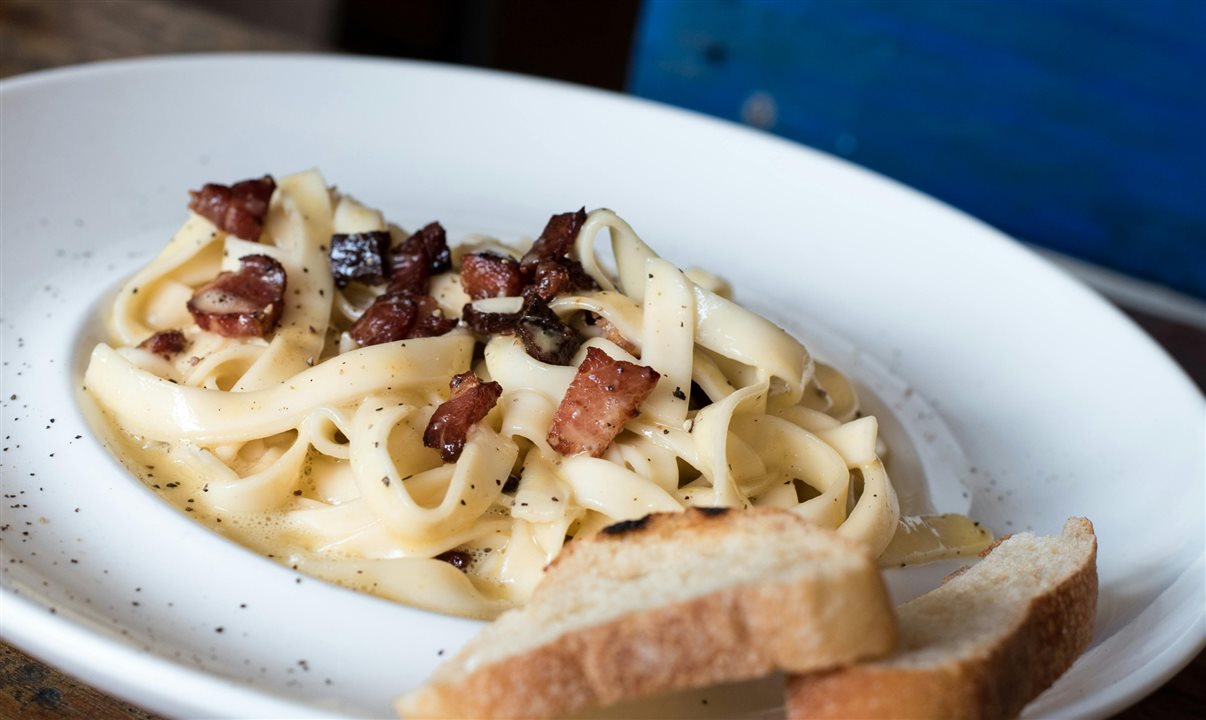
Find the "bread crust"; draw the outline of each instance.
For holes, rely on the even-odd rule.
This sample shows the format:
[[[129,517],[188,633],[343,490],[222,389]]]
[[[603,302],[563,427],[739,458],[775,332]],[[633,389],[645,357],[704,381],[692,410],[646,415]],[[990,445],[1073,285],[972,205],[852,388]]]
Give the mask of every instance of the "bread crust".
[[[996,720],[1018,716],[1027,703],[1053,684],[1072,664],[1090,642],[1094,627],[1098,586],[1096,567],[1096,541],[1090,521],[1075,517],[1065,524],[1063,536],[1092,542],[1084,561],[1053,587],[1032,597],[1019,621],[979,647],[969,656],[951,658],[944,662],[907,667],[875,662],[823,673],[789,678],[787,691],[788,716],[790,720],[841,718],[963,718],[971,720]],[[991,562],[998,544],[988,550],[984,562]],[[948,577],[948,583],[961,582],[963,572]]]
[[[398,710],[405,717],[533,718],[561,716],[590,706],[605,705],[654,694],[758,677],[779,669],[800,673],[838,666],[891,652],[895,642],[895,624],[885,589],[872,559],[854,545],[848,548],[865,561],[830,576],[823,572],[781,582],[738,584],[680,602],[647,607],[600,624],[574,629],[547,643],[468,672],[450,682],[435,681],[399,701]],[[732,531],[722,517],[695,512],[658,516],[599,537],[594,551],[629,552],[626,533],[642,533],[642,542],[674,541],[687,524],[706,533]],[[577,574],[586,559],[572,560],[574,553],[586,553],[585,543],[574,542],[553,567]],[[769,524],[806,522],[790,512],[759,510]],[[537,605],[541,592],[556,592],[557,586],[574,578],[548,577],[528,608]]]

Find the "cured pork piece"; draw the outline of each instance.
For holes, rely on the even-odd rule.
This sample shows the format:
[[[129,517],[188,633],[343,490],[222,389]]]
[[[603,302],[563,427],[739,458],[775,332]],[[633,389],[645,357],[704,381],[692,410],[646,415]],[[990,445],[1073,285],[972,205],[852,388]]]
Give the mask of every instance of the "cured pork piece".
[[[385,231],[371,231],[362,233],[338,234],[331,236],[329,254],[331,272],[336,285],[341,288],[346,287],[352,280],[371,285],[382,283],[388,271],[390,235]]]
[[[474,300],[498,297],[519,296],[524,286],[518,262],[512,258],[493,253],[483,252],[467,254],[462,259],[460,277],[461,283],[467,295]]]
[[[541,362],[557,365],[568,365],[582,342],[582,338],[575,330],[566,324],[544,303],[534,298],[528,297],[525,301],[516,325],[516,332],[528,354]]]
[[[451,253],[447,243],[446,232],[438,222],[431,222],[389,251],[389,273],[390,281],[387,292],[415,295],[427,295],[431,276],[451,269]]]
[[[421,228],[396,247],[395,250],[407,252],[421,249],[427,253],[430,265],[430,270],[433,274],[448,271],[451,267],[451,252],[447,242],[447,235],[445,230],[439,222],[432,222]]]
[[[590,347],[555,414],[548,435],[550,445],[563,455],[587,454],[596,457],[600,457],[622,429],[627,421],[638,414],[640,405],[650,393],[661,375],[651,368],[614,359],[598,348]]]
[[[462,312],[462,319],[473,333],[484,336],[503,334],[507,335],[514,334],[521,313],[490,312],[479,310],[470,303],[464,305]]]
[[[506,335],[514,334],[518,336],[530,356],[542,362],[557,365],[568,365],[584,339],[571,327],[562,321],[544,302],[534,295],[526,295],[520,311],[512,313],[501,313],[480,311],[471,304],[466,304],[462,312],[462,318],[473,332],[485,336],[501,334]]]
[[[444,462],[454,462],[461,456],[470,428],[485,418],[496,403],[502,392],[502,386],[496,382],[484,382],[471,371],[453,376],[450,383],[451,391],[450,399],[438,406],[425,430],[423,438],[426,447],[439,449]]]
[[[413,245],[406,249],[396,248],[391,252],[391,274],[387,292],[414,295],[425,295],[430,291],[431,261],[426,249],[420,245]]]
[[[179,329],[174,329],[157,332],[138,345],[139,348],[168,359],[184,350],[187,344],[185,336]]]
[[[367,346],[402,340],[443,335],[452,330],[458,323],[455,319],[444,317],[435,300],[429,296],[416,297],[409,294],[397,292],[386,292],[376,298],[373,302],[349,329],[349,335],[362,346]]]
[[[202,329],[228,337],[265,337],[276,327],[284,308],[283,299],[286,287],[286,274],[282,265],[272,257],[257,254],[241,257],[239,272],[223,271],[213,280],[197,289],[187,304],[188,311]]]
[[[575,212],[564,213],[552,216],[539,237],[530,250],[525,254],[520,263],[525,275],[531,276],[541,261],[564,256],[572,246],[587,218],[586,211],[582,208]]]
[[[598,289],[598,285],[575,259],[565,257],[542,259],[532,270],[530,284],[525,288],[524,295],[534,295],[546,303],[552,301],[556,296],[574,291]]]
[[[190,191],[189,209],[211,221],[221,230],[242,239],[257,241],[263,229],[263,220],[267,212],[270,200],[276,188],[275,180],[269,174],[260,178],[240,181],[231,186],[207,183],[198,191]]]
[[[430,296],[422,296],[416,299],[417,313],[416,319],[405,339],[409,339],[440,336],[449,332],[457,326],[457,319],[444,316],[436,300]]]

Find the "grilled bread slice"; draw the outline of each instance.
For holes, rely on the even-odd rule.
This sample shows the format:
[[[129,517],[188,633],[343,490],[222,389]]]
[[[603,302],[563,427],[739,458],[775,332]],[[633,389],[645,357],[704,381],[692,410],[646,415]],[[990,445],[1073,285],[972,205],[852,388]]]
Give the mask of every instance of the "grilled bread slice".
[[[593,538],[571,542],[554,562],[529,603],[491,623],[458,654],[437,669],[427,684],[398,700],[397,709],[405,718],[528,718],[551,717],[659,693],[757,677],[778,670],[808,673],[890,653],[895,643],[895,624],[884,586],[873,558],[858,544],[783,510],[765,508],[742,511],[691,509],[683,513],[658,514],[613,525]]]
[[[1007,536],[985,551],[982,562],[951,575],[941,587],[899,607],[900,651],[885,659],[835,671],[791,678],[788,684],[788,717],[792,720],[831,718],[955,718],[989,720],[1013,717],[1071,666],[1092,638],[1097,596],[1096,539],[1090,521],[1077,517],[1066,522],[1061,536],[1043,537],[1027,533]]]

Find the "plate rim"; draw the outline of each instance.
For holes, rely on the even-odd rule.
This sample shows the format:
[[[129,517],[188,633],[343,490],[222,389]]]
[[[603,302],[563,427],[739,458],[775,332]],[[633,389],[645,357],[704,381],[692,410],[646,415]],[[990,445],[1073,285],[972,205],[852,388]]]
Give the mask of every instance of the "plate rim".
[[[557,92],[584,93],[624,105],[636,105],[673,115],[690,122],[703,122],[765,142],[776,143],[829,164],[858,172],[861,181],[881,182],[908,195],[910,203],[924,202],[985,229],[983,240],[1024,254],[1094,301],[1099,310],[1110,312],[1131,331],[1132,341],[1147,343],[1199,402],[1206,401],[1183,368],[1127,315],[1077,279],[1055,268],[1033,251],[986,222],[925,193],[879,173],[817,149],[746,126],[641,97],[549,79],[494,70],[423,61],[305,52],[219,52],[121,58],[35,71],[0,80],[0,100],[14,100],[12,94],[57,83],[79,81],[95,75],[134,73],[160,67],[236,62],[267,63],[331,63],[472,76],[485,80],[542,85]],[[6,579],[0,583],[0,598],[6,609],[6,620],[0,624],[0,637],[37,657],[52,656],[62,658],[52,663],[78,677],[84,677],[76,668],[101,669],[101,664],[71,663],[71,658],[41,644],[29,628],[57,630],[91,646],[104,656],[148,662],[182,681],[197,682],[229,692],[235,688],[250,700],[281,702],[287,714],[325,717],[314,704],[294,705],[266,689],[254,688],[135,648],[66,615],[51,614],[32,598],[14,590]],[[1138,682],[1120,682],[1103,702],[1093,703],[1090,695],[1063,708],[1100,716],[1115,713],[1158,689],[1206,648],[1206,607],[1202,608],[1158,659],[1145,665],[1146,678]],[[96,674],[83,681],[142,705],[151,694],[152,684],[142,683],[142,696],[125,693],[116,673],[102,673],[107,682],[99,682]],[[1206,560],[1206,550],[1179,577],[1192,574]],[[14,633],[15,620],[30,621]],[[152,707],[177,708],[181,705],[156,705]]]
[[[938,208],[978,227],[998,250],[1012,251],[1066,281],[1085,299],[1108,311],[1161,356],[1167,367],[1175,372],[1189,391],[1205,404],[1206,393],[1199,389],[1185,369],[1129,316],[1082,280],[1060,268],[1029,245],[974,215],[912,186],[832,153],[757,128],[649,98],[556,79],[488,68],[418,59],[301,51],[217,51],[154,55],[106,59],[33,71],[0,79],[0,100],[9,92],[18,92],[28,87],[66,80],[82,79],[92,74],[120,74],[157,66],[184,65],[234,61],[255,63],[284,62],[342,63],[351,65],[403,68],[468,77],[475,76],[495,81],[544,86],[558,92],[578,93],[643,108],[741,134],[753,141],[777,144],[793,152],[804,152],[816,160],[858,175],[861,180],[878,183]]]

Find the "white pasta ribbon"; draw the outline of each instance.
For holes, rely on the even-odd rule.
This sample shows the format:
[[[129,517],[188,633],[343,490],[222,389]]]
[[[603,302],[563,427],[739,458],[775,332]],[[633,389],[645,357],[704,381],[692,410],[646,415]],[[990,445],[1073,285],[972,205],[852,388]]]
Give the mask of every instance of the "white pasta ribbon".
[[[216,270],[220,260],[220,238],[226,237],[207,220],[191,212],[189,218],[156,259],[140,271],[123,286],[114,302],[113,311],[109,318],[109,329],[116,342],[122,345],[136,345],[157,331],[171,328],[162,320],[155,322],[156,317],[185,319],[187,311],[176,306],[175,300],[188,300],[192,293],[185,284],[175,280],[174,275],[188,272],[190,264]],[[207,281],[217,273],[203,270],[201,282]]]
[[[643,412],[658,422],[681,426],[686,419],[688,408],[687,395],[690,391],[695,335],[695,298],[691,281],[674,265],[657,257],[648,257],[644,268],[647,278],[645,285],[643,316],[647,318],[664,318],[669,321],[645,322],[641,339],[641,362],[657,369],[662,374],[657,385],[643,406]]]
[[[346,404],[374,392],[445,386],[451,375],[468,369],[474,340],[468,334],[451,334],[440,337],[398,342],[366,347],[334,358],[295,375],[286,382],[261,390],[235,393],[178,385],[136,368],[106,344],[95,347],[85,377],[85,384],[125,430],[153,440],[214,442],[263,437],[296,428],[310,411],[319,406]]]
[[[388,412],[378,412],[372,398],[363,402],[352,423],[351,464],[362,497],[377,516],[392,523],[395,533],[407,538],[423,538],[463,530],[484,514],[501,491],[501,481],[506,481],[518,451],[514,443],[484,427],[475,427],[456,466],[439,465],[425,471],[413,465],[405,469],[412,471],[403,476],[388,450],[390,432],[409,411],[405,406],[390,408]],[[415,498],[410,484],[421,486],[434,475],[439,477],[434,498]],[[423,446],[419,438],[406,444],[412,448]],[[401,463],[415,462],[408,458],[401,458]]]
[[[850,381],[831,367],[815,362],[802,344],[774,324],[731,301],[726,283],[701,269],[683,271],[647,246],[626,222],[607,209],[589,213],[571,252],[601,289],[556,297],[549,307],[589,335],[568,366],[549,365],[531,357],[514,335],[494,335],[475,357],[475,338],[463,329],[438,337],[358,347],[346,331],[383,288],[354,283],[336,290],[326,260],[331,234],[388,230],[397,242],[406,236],[378,211],[328,189],[316,170],[280,179],[258,243],[227,236],[202,217],[191,215],[163,252],[119,291],[109,321],[112,344],[95,347],[84,380],[87,389],[121,432],[127,463],[153,465],[195,500],[189,508],[213,527],[320,578],[422,607],[486,617],[527,599],[568,537],[587,537],[611,523],[692,506],[781,506],[850,537],[896,562],[951,553],[943,538],[964,549],[984,534],[948,516],[908,520],[904,540],[892,541],[901,520],[896,494],[879,458],[877,421],[858,415],[858,397]],[[547,439],[557,408],[591,346],[617,359],[653,367],[661,377],[650,395],[601,457],[562,457]],[[270,340],[225,338],[197,329],[184,306],[195,288],[254,253],[271,255],[286,269],[287,285],[283,318]],[[449,379],[472,366],[480,377],[503,386],[496,408],[472,428],[457,463],[446,463],[422,442],[425,427],[449,391]],[[430,291],[446,314],[456,318],[469,300],[455,271],[433,277]],[[155,331],[183,328],[189,350],[169,361],[134,347]],[[452,254],[485,249],[519,258],[523,251],[481,236]],[[517,312],[519,297],[476,301],[483,312]],[[596,238],[606,229],[612,260],[597,255]],[[592,330],[584,312],[608,321]]]
[[[275,449],[268,451],[254,472],[240,477],[209,451],[190,444],[184,444],[183,463],[192,464],[199,475],[209,478],[207,491],[202,494],[204,502],[218,510],[249,513],[278,508],[285,503],[296,486],[309,445],[308,433],[299,432],[295,440],[285,449]]]
[[[786,406],[798,402],[813,371],[813,361],[806,349],[788,333],[764,318],[691,282],[695,298],[696,344],[734,361],[758,368],[773,378],[772,396],[778,396],[774,404]],[[596,210],[589,214],[575,244],[577,255],[587,272],[607,291],[616,288],[602,270],[594,251],[595,236],[603,227],[609,230],[621,288],[632,300],[639,303],[645,300],[648,261],[657,258],[656,254],[638,237],[626,223],[609,210]],[[673,322],[675,317],[646,316],[646,321]]]
[[[257,390],[284,381],[318,362],[322,352],[334,294],[334,283],[328,268],[326,248],[332,233],[332,210],[329,193],[320,174],[313,170],[282,179],[266,221],[266,232],[274,238],[288,279],[283,313],[268,349],[240,380],[235,391]]]

